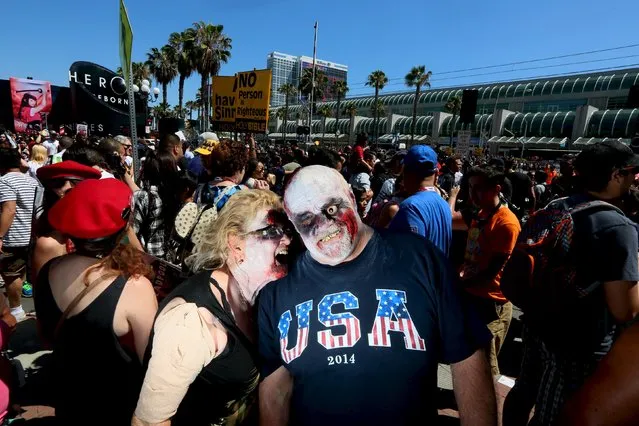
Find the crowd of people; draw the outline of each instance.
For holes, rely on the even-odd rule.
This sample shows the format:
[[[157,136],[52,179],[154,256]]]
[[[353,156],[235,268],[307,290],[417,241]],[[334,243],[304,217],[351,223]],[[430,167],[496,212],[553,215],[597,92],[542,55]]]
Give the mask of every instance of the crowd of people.
[[[129,137],[60,136],[46,130],[31,139],[0,131],[0,270],[7,296],[0,296],[0,339],[5,346],[16,323],[28,318],[20,298],[33,296],[40,338],[53,351],[56,419],[62,424],[131,425],[397,425],[436,424],[437,363],[450,364],[457,405],[462,425],[496,425],[498,417],[494,381],[500,374],[499,353],[508,335],[515,305],[523,311],[523,361],[516,383],[505,399],[503,425],[581,425],[637,423],[639,391],[632,362],[637,340],[633,319],[639,310],[638,231],[639,198],[635,185],[639,156],[620,142],[608,140],[556,161],[497,157],[476,153],[463,158],[417,144],[406,150],[370,148],[366,134],[358,135],[355,146],[335,149],[315,145],[258,143],[249,135],[239,141],[206,131],[190,142],[179,132],[134,145]],[[181,272],[169,294],[157,292],[149,259],[165,262]],[[0,411],[10,418],[11,385],[0,369]],[[133,149],[140,158],[140,170],[134,173]]]

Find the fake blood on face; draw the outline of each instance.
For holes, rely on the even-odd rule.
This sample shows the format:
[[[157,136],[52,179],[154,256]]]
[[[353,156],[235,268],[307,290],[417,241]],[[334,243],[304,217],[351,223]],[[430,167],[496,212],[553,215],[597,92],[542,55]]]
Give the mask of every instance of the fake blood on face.
[[[343,213],[338,216],[338,220],[342,222],[346,225],[348,234],[350,235],[352,242],[355,238],[358,232],[358,227],[357,220],[355,214],[356,214],[352,209],[348,209]]]

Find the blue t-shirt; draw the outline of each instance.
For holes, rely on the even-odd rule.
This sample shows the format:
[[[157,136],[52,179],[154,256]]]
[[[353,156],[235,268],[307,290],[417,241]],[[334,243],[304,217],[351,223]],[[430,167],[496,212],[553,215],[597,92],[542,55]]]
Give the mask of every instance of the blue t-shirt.
[[[395,232],[411,232],[422,236],[429,240],[448,256],[452,238],[452,215],[449,207],[447,203],[437,192],[427,190],[419,192],[403,201],[400,205],[399,210],[390,224],[389,229]]]
[[[334,267],[318,264],[307,251],[298,260],[285,278],[269,284],[261,292],[259,303],[259,348],[262,361],[262,376],[266,377],[283,365],[294,378],[290,418],[290,426],[339,425],[396,426],[426,424],[436,416],[437,362],[454,363],[465,359],[493,338],[483,323],[463,303],[447,260],[433,245],[418,236],[376,232],[361,254],[352,261]]]

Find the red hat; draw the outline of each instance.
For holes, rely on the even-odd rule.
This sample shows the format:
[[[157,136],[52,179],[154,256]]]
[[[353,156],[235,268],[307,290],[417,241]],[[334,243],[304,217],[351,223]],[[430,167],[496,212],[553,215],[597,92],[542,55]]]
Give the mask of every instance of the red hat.
[[[48,214],[48,218],[51,226],[65,235],[81,239],[98,239],[111,236],[124,229],[128,222],[131,210],[131,191],[127,185],[116,179],[109,178],[100,180],[92,179],[81,182],[51,208]]]
[[[44,183],[47,181],[64,178],[77,180],[94,179],[100,179],[101,175],[100,171],[91,167],[83,165],[74,161],[67,160],[55,164],[44,166],[38,169],[36,173],[39,180]]]

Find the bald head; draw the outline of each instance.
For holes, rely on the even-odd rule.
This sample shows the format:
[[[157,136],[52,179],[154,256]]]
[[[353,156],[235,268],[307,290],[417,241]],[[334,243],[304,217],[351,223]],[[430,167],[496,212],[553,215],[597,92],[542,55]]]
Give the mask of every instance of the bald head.
[[[293,177],[284,194],[284,201],[286,212],[302,238],[309,252],[315,260],[323,264],[334,265],[341,263],[352,254],[359,239],[359,234],[363,226],[359,217],[356,212],[355,200],[351,190],[341,174],[334,169],[322,166],[310,166],[302,169]]]
[[[286,207],[296,210],[305,206],[307,207],[313,204],[319,199],[325,198],[330,194],[334,194],[339,193],[348,198],[351,192],[348,184],[343,177],[337,170],[323,166],[314,165],[300,169],[293,177],[287,186],[284,196],[284,202]]]

